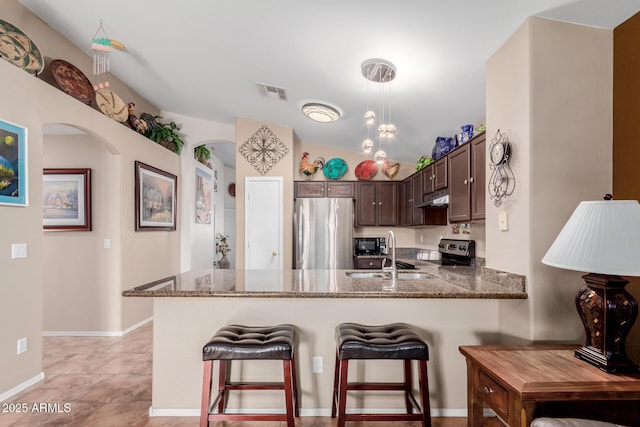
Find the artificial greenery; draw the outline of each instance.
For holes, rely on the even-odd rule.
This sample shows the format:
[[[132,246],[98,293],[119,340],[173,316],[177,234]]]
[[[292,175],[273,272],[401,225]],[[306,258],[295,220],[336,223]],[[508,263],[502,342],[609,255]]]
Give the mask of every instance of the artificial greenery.
[[[210,150],[204,145],[199,145],[194,148],[194,156],[196,160],[206,163],[210,160],[211,154]]]
[[[158,143],[164,141],[175,144],[175,153],[180,154],[184,143],[183,139],[179,132],[180,129],[174,121],[168,123],[164,123],[158,120],[162,118],[161,116],[155,116],[155,126],[149,128],[145,135],[150,139]]]

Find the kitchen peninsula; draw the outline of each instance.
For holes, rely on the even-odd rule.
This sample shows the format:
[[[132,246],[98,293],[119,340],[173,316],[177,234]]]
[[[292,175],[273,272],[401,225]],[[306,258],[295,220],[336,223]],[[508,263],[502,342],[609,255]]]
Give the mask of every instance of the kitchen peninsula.
[[[368,324],[406,322],[414,325],[430,346],[429,368],[431,405],[436,415],[462,415],[466,407],[466,379],[465,362],[458,352],[458,346],[495,343],[499,332],[499,303],[521,304],[526,297],[523,277],[482,268],[442,266],[421,261],[419,270],[400,272],[398,280],[382,277],[368,277],[373,271],[331,270],[207,270],[191,271],[143,285],[123,292],[124,297],[154,297],[152,415],[198,415],[202,369],[202,346],[220,326],[234,323],[256,325],[287,323],[296,325],[298,337],[297,350],[302,415],[328,415],[330,411],[335,347],[333,336],[335,325],[342,322],[358,322]],[[398,377],[402,367],[389,361],[376,361],[358,366],[352,372],[362,378],[390,381]],[[241,401],[232,394],[228,407],[243,410],[281,408],[280,394],[243,395]],[[235,363],[232,374],[260,380],[277,380],[280,368],[276,361],[271,370],[263,365]],[[372,408],[387,407],[395,402],[400,411],[404,404],[402,396],[372,395],[355,406]],[[322,357],[321,372],[312,373],[313,357]]]

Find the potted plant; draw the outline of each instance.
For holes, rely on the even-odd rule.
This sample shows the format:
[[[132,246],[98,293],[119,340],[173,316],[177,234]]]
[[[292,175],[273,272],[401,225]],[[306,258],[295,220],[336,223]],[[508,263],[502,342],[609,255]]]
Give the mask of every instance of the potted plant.
[[[170,150],[180,155],[184,142],[179,132],[180,129],[177,124],[173,121],[166,123],[159,121],[162,117],[160,116],[154,116],[155,122],[153,126],[150,126],[145,134],[148,138]]]
[[[216,236],[216,252],[222,253],[222,257],[217,261],[217,264],[220,269],[229,269],[230,265],[230,261],[228,259],[226,255],[231,250],[230,245],[228,241],[228,236],[218,233]]]
[[[200,145],[194,148],[194,156],[196,160],[203,164],[207,166],[210,166],[209,161],[211,156],[211,152],[210,151],[205,145]]]

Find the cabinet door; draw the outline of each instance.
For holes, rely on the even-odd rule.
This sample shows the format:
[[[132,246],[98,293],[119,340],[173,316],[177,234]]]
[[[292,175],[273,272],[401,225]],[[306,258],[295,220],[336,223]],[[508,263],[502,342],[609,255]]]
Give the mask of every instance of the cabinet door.
[[[354,184],[356,189],[355,206],[355,226],[376,226],[376,214],[377,210],[376,205],[376,184],[373,182],[358,182]]]
[[[382,269],[382,263],[385,257],[355,257],[354,269]]]
[[[327,181],[327,197],[341,197],[353,199],[355,192],[353,182],[339,182]]]
[[[377,208],[377,225],[384,226],[394,226],[398,225],[398,214],[399,210],[398,205],[398,188],[396,182],[377,182],[376,185],[377,189],[376,194],[376,199],[378,203]]]
[[[441,159],[440,159],[433,164],[433,191],[442,189],[447,188],[448,182],[448,162],[446,157]]]
[[[422,180],[423,194],[425,195],[435,191],[435,178],[434,163],[422,169]],[[419,199],[422,201],[422,198]],[[440,159],[443,160],[445,159]]]
[[[304,181],[297,181],[293,183],[295,188],[294,195],[295,198],[309,198],[326,197],[325,182],[313,181],[306,182]]]
[[[327,181],[326,184],[326,193],[327,197],[346,198],[354,198],[354,182],[335,182]]]
[[[450,222],[457,222],[470,220],[470,203],[471,187],[469,183],[470,159],[470,144],[466,144],[448,154],[448,161],[449,177],[448,181],[449,193],[449,218]]]
[[[412,212],[411,199],[413,195],[412,187],[412,181],[409,177],[399,184],[401,189],[400,208],[400,225],[405,226],[411,225],[412,219]]]
[[[411,225],[424,225],[424,209],[415,206],[421,202],[422,202],[423,190],[423,175],[424,169],[418,173],[412,176],[412,186],[411,209],[412,213],[411,218]]]
[[[485,160],[486,154],[485,150],[486,146],[486,139],[484,135],[472,142],[471,147],[471,219],[485,219],[485,211],[486,177]]]

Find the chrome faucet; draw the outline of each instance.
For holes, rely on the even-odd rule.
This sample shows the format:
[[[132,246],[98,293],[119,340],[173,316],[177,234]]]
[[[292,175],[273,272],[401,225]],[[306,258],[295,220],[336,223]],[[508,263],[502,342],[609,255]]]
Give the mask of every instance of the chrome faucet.
[[[385,268],[383,264],[383,271],[391,271],[392,279],[398,279],[398,274],[396,262],[396,240],[393,231],[389,230],[387,233],[385,238],[386,242],[386,254],[388,255],[390,247],[392,246],[392,251],[391,266],[386,268]],[[385,261],[386,264],[386,258]]]

